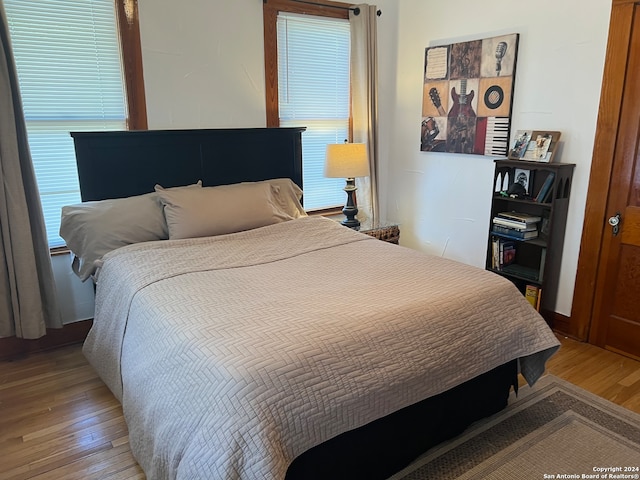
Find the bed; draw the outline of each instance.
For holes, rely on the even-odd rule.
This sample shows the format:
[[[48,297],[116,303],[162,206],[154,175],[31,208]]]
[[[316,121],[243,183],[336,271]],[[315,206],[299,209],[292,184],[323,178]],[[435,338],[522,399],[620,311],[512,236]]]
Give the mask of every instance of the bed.
[[[490,272],[376,240],[323,217],[306,216],[302,210],[253,228],[236,228],[252,212],[233,209],[248,193],[302,195],[301,129],[226,129],[173,131],[73,133],[83,200],[90,207],[121,199],[124,203],[159,194],[170,234],[150,241],[128,241],[97,259],[95,321],[82,351],[121,403],[130,432],[130,448],[150,479],[171,478],[242,479],[387,478],[432,446],[461,432],[472,422],[503,409],[519,370],[531,384],[543,373],[546,362],[560,344],[546,324],[511,283]],[[223,192],[217,208],[184,227],[185,209],[169,217],[172,197],[201,197]],[[233,231],[193,237],[189,229],[198,228],[212,216],[221,215]],[[85,236],[92,233],[79,227],[72,230]],[[287,207],[277,199],[274,208]]]

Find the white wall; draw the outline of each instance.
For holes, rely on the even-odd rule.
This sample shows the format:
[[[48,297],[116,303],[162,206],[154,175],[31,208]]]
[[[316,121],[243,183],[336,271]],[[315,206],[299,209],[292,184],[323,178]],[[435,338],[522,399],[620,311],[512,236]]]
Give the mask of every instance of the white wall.
[[[424,49],[428,46],[510,33],[521,33],[514,99],[513,129],[562,130],[563,145],[559,160],[577,164],[571,197],[557,311],[566,315],[570,313],[602,75],[611,0],[591,0],[587,9],[581,0],[518,2],[510,0],[451,0],[444,2],[417,0],[377,0],[377,6],[384,12],[378,20],[381,210],[387,218],[401,222],[401,243],[410,247],[483,267],[489,217],[493,163],[490,157],[419,152]],[[265,127],[265,104],[262,2],[255,0],[139,0],[141,36],[149,128],[176,128]],[[83,315],[90,295],[86,284],[68,286],[67,270],[56,270],[57,282],[64,286],[61,301],[74,303],[67,315]]]
[[[559,161],[577,164],[574,174],[556,312],[570,315],[596,123],[610,12],[611,0],[591,0],[586,8],[582,0],[515,2],[511,0],[450,0],[446,2],[427,2],[423,0],[379,0],[378,5],[385,11],[379,22],[380,38],[386,37],[389,31],[397,32],[397,43],[389,50],[382,46],[380,69],[385,88],[380,93],[385,108],[380,112],[390,130],[382,133],[388,145],[387,216],[401,222],[401,244],[482,267],[484,262],[492,190],[493,160],[489,157],[420,152],[420,133],[424,47],[512,33],[520,33],[513,108],[513,129],[559,130],[563,133]],[[386,14],[397,5],[397,25],[391,25]]]
[[[70,323],[81,320],[90,319],[94,318],[94,294],[92,282],[88,281],[82,283],[74,273],[71,268],[72,254],[65,254],[52,256],[52,264],[55,281],[56,290],[62,317],[63,323]]]
[[[140,25],[149,129],[196,128],[264,127],[266,122],[262,2],[255,0],[139,0]]]

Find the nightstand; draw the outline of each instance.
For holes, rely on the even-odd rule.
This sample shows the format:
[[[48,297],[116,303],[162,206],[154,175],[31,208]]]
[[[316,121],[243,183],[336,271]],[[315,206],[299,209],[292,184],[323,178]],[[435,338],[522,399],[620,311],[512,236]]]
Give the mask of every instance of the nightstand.
[[[357,230],[365,234],[386,242],[394,244],[399,244],[400,229],[397,223],[381,221],[377,221],[374,223],[369,219],[362,222],[360,226]],[[332,215],[326,217],[339,222],[345,218],[343,214]]]

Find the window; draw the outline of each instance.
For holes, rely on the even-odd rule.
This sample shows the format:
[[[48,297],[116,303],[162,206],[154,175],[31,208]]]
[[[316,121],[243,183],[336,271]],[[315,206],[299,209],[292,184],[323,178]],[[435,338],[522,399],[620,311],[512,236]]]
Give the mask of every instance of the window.
[[[64,246],[64,240],[58,236],[61,206],[80,202],[80,197],[73,142],[68,132],[75,131],[114,130],[126,129],[131,123],[127,114],[132,105],[127,102],[118,25],[118,8],[129,24],[124,30],[123,38],[134,39],[137,32],[137,12],[131,10],[131,2],[108,0],[4,0],[20,87],[29,143],[41,200],[50,247]],[[139,78],[128,81],[127,86],[141,83],[141,70],[135,60]],[[140,123],[140,108],[135,105],[137,117]],[[146,119],[146,110],[141,112]]]
[[[265,4],[265,60],[267,75],[267,125],[284,127],[297,126],[308,127],[302,136],[304,197],[305,209],[310,210],[336,207],[344,204],[344,179],[324,178],[324,165],[326,145],[330,143],[340,143],[350,138],[350,29],[347,8],[330,9],[305,5],[301,8],[300,3],[283,1],[270,1]]]

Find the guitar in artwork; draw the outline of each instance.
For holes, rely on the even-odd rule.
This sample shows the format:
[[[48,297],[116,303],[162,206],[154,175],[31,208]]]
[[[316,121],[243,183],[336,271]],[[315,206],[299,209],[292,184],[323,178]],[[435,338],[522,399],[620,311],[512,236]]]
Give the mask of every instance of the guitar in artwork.
[[[441,99],[438,90],[434,87],[432,87],[429,92],[429,95],[432,102],[434,106],[437,110],[440,116],[446,116],[446,112],[442,106]]]
[[[458,117],[471,117],[475,118],[476,114],[473,110],[471,103],[475,95],[473,90],[469,93],[466,92],[467,86],[467,79],[463,77],[460,81],[460,93],[458,94],[455,87],[452,87],[451,94],[453,101],[453,106],[449,112],[448,116],[449,118]]]
[[[462,62],[464,66],[462,78],[460,80],[460,90],[459,94],[453,86],[451,90],[451,96],[453,101],[453,105],[448,114],[447,145],[447,152],[460,153],[473,153],[475,140],[476,114],[473,110],[472,103],[475,94],[473,90],[467,94],[467,89],[468,59],[464,58]]]

